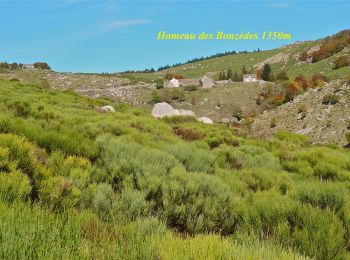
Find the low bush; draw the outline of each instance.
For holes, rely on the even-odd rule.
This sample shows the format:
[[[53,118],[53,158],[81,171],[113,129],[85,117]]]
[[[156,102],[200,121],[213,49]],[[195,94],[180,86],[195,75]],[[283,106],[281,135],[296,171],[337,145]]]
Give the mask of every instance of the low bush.
[[[0,172],[0,198],[4,201],[10,202],[19,201],[24,201],[30,198],[31,191],[32,189],[29,178],[25,175],[17,171],[16,171],[8,173]]]
[[[247,184],[247,188],[251,191],[254,192],[268,190],[274,188],[282,194],[286,194],[289,189],[290,189],[291,185],[291,181],[289,177],[285,173],[279,172],[274,172],[269,170],[263,169],[244,169],[241,174],[243,181]]]
[[[93,205],[97,216],[103,220],[111,220],[112,206],[114,195],[114,193],[110,185],[102,183],[98,185],[97,185],[93,202]]]
[[[187,85],[189,86],[185,86],[184,89],[187,91],[194,91],[198,90],[198,86],[194,85]]]
[[[215,172],[215,156],[206,150],[198,148],[195,144],[186,144],[178,143],[180,144],[175,144],[166,149],[170,154],[174,155],[177,160],[190,172],[201,172],[211,174]]]
[[[335,70],[343,67],[348,66],[350,65],[350,58],[347,56],[341,56],[334,61],[334,65],[333,69]]]
[[[10,104],[9,103],[9,108],[15,111],[15,114],[20,117],[28,117],[32,111],[31,106],[28,102],[22,101],[16,101]]]
[[[199,140],[203,138],[203,134],[202,133],[192,129],[188,129],[180,127],[173,127],[174,134],[180,137],[184,140],[188,141],[192,141]]]
[[[156,81],[155,79],[156,89],[162,89],[164,85],[164,81],[161,79],[157,79]]]
[[[306,204],[310,204],[311,206],[318,207],[321,209],[329,209],[335,212],[339,212],[343,207],[346,190],[344,186],[338,183],[334,183],[304,182],[297,187],[293,196],[302,203]]]
[[[284,81],[289,80],[289,77],[286,71],[283,70],[281,71],[278,73],[277,72],[276,79],[279,80]]]
[[[176,167],[171,174],[169,182],[164,184],[164,200],[163,198],[164,211],[163,215],[168,225],[169,226],[178,230],[187,232],[191,234],[206,232],[233,233],[236,223],[232,213],[233,207],[229,187],[213,176],[210,176],[197,173],[189,173]]]
[[[339,97],[336,95],[332,94],[328,94],[324,96],[322,100],[322,104],[327,105],[334,105],[338,103],[339,101]]]
[[[314,170],[314,175],[320,179],[321,180],[335,180],[340,177],[340,169],[336,166],[328,163],[320,162],[319,162],[315,165]]]

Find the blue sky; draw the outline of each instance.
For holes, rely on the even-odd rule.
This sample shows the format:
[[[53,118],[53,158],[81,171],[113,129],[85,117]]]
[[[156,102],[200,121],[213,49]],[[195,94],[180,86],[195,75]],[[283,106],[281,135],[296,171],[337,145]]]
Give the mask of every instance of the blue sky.
[[[0,0],[0,61],[30,63],[37,61],[47,61],[55,71],[90,72],[113,72],[131,69],[135,70],[182,62],[192,58],[211,55],[220,52],[236,50],[270,49],[299,40],[317,39],[349,28],[350,1],[228,1],[106,1],[70,0],[32,1]],[[239,33],[243,32],[260,33],[264,31],[281,31],[292,34],[292,41],[157,41],[157,34],[160,30],[172,33],[215,33],[221,31],[228,33]]]

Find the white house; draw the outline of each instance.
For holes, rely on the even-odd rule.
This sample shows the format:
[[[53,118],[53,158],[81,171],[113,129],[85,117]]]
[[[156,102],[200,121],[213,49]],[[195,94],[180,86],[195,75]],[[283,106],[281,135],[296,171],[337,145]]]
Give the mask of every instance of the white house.
[[[172,79],[166,82],[164,87],[169,88],[178,88],[180,85],[179,79],[178,81],[176,78],[172,78]]]
[[[243,82],[256,82],[257,80],[257,78],[255,74],[244,74],[243,77]]]

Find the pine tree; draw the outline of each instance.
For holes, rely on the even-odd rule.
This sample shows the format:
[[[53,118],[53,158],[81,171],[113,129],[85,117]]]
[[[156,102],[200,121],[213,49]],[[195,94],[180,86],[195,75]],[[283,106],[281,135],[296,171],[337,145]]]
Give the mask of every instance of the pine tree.
[[[226,78],[227,80],[232,79],[232,75],[233,75],[232,73],[232,69],[228,69],[227,72]]]
[[[266,63],[265,62],[263,69],[262,74],[261,76],[262,80],[268,81],[272,81],[273,77],[270,65]]]

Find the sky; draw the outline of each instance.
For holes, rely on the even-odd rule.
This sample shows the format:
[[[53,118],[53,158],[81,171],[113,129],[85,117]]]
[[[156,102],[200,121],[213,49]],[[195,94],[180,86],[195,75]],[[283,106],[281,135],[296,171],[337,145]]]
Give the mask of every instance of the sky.
[[[186,61],[190,59],[227,51],[251,51],[259,48],[263,50],[271,49],[297,41],[318,39],[349,28],[350,1],[298,1],[294,0],[280,1],[237,1],[233,0],[219,1],[177,1],[173,0],[153,1],[145,0],[141,1],[75,0],[43,0],[39,1],[11,0],[0,0],[0,61],[27,63],[38,61],[47,62],[54,70],[64,72],[113,72],[151,68]],[[211,33],[215,34],[219,31],[226,33],[256,33],[260,35],[265,31],[291,33],[292,40],[219,41],[215,40],[207,41],[158,41],[157,36],[159,31],[170,33]]]

